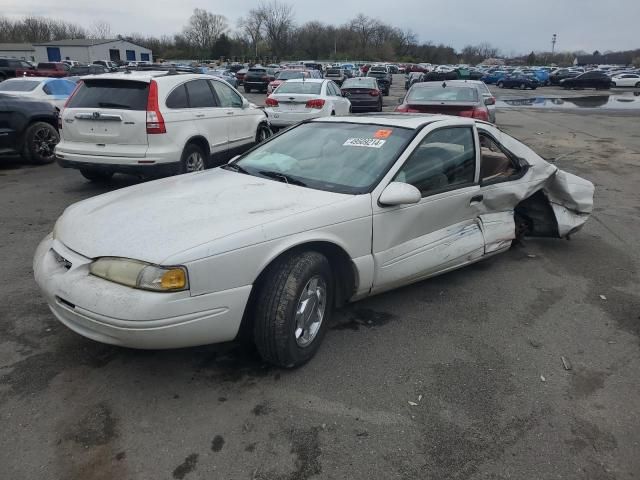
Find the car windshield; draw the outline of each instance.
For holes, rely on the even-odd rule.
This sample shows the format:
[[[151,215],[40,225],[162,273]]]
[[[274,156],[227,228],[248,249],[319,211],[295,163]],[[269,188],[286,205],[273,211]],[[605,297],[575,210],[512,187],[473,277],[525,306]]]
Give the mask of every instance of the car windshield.
[[[285,82],[275,91],[279,94],[305,94],[320,95],[322,83],[318,82]]]
[[[442,102],[450,101],[451,102],[476,102],[478,98],[477,90],[475,88],[451,86],[443,87],[439,86],[425,86],[413,87],[410,91],[407,98],[408,102],[420,101],[427,102],[431,101]]]
[[[280,71],[276,78],[279,80],[287,80],[292,79],[303,78],[304,76],[303,72],[297,71]]]
[[[342,86],[343,89],[350,88],[370,88],[368,89],[376,88],[375,79],[359,78],[349,79],[344,82]]]
[[[11,92],[26,92],[33,91],[41,83],[40,81],[26,80],[11,80],[0,83],[0,91]]]
[[[310,122],[298,126],[278,136],[249,152],[236,162],[237,166],[256,176],[266,176],[277,179],[279,174],[284,182],[302,184],[311,188],[341,193],[358,194],[370,191],[402,152],[413,136],[414,131],[410,129],[366,124],[358,124],[343,122]]]

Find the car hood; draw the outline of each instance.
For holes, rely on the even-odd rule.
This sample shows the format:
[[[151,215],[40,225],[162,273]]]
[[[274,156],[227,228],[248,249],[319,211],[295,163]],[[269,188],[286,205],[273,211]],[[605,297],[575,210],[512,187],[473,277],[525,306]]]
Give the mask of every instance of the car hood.
[[[337,202],[347,201],[353,196],[301,187],[217,168],[209,171],[172,177],[122,189],[79,202],[69,207],[59,219],[54,230],[54,236],[69,248],[88,258],[107,256],[131,258],[157,264],[184,251],[252,229],[256,229],[256,235],[242,235],[243,241],[233,242],[233,249],[268,240],[260,226],[315,210]]]

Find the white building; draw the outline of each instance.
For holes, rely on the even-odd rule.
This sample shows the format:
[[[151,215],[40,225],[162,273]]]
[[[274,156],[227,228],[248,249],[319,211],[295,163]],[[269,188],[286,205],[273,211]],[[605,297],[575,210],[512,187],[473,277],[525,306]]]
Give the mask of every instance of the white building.
[[[72,39],[38,43],[33,45],[37,62],[53,62],[65,60],[75,60],[84,63],[91,63],[97,60],[124,61],[153,61],[152,51],[148,49],[125,40],[113,39]]]
[[[20,59],[30,61],[35,61],[35,51],[34,47],[30,44],[26,43],[0,43],[0,57],[7,57]]]

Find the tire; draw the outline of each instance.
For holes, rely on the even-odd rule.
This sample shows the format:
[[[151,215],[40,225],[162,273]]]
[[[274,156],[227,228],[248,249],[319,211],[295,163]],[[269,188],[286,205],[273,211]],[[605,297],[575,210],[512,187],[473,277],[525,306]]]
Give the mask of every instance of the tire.
[[[536,90],[537,88],[538,87],[535,86],[531,87],[531,90]]]
[[[637,84],[636,82],[635,88],[640,88],[640,82],[638,82]]]
[[[206,160],[205,155],[201,147],[193,143],[189,143],[185,148],[181,157],[181,173],[189,173],[197,171],[203,171],[206,166]]]
[[[523,90],[527,89],[526,88],[526,84],[522,83],[520,85],[520,89]]]
[[[615,82],[612,82],[611,84],[611,88],[616,88],[617,86]],[[639,86],[640,84],[640,83],[638,84]]]
[[[383,102],[381,101],[380,100],[379,105],[377,109],[377,112],[382,112],[383,106]]]
[[[330,321],[334,295],[334,279],[329,262],[325,256],[315,251],[308,251],[284,257],[270,267],[258,291],[253,330],[256,347],[264,360],[280,367],[291,368],[302,365],[311,359],[318,350]],[[310,306],[308,320],[304,320],[305,308]]]
[[[26,129],[24,136],[24,142],[22,150],[22,156],[25,161],[35,164],[47,164],[53,162],[55,158],[54,151],[55,146],[59,141],[59,135],[55,127],[48,123],[44,122],[35,122]]]
[[[272,136],[272,132],[268,125],[267,125],[263,123],[258,126],[258,128],[256,134],[255,143],[258,144],[263,142],[271,136]]]
[[[250,88],[245,85],[244,88],[245,93],[251,93],[251,88]]]
[[[498,88],[502,88],[500,89],[504,88],[504,83],[502,82],[498,82],[497,84]]]
[[[105,182],[111,179],[114,173],[109,171],[88,169],[80,169],[81,175],[92,182]]]

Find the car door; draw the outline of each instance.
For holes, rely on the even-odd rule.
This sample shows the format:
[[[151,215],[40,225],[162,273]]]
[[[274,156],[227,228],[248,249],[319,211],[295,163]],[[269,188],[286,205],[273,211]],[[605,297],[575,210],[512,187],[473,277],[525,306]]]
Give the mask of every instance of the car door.
[[[259,118],[262,114],[254,109],[250,108],[245,103],[243,97],[226,84],[216,80],[209,80],[210,83],[216,95],[220,109],[224,110],[224,115],[227,117],[229,149],[239,148],[252,143],[255,141]]]
[[[413,142],[415,148],[401,166],[396,166],[374,192],[372,200],[373,218],[373,243],[372,248],[375,265],[373,292],[378,292],[416,281],[473,262],[484,255],[484,241],[480,225],[477,206],[482,200],[477,182],[478,160],[474,126],[462,126],[451,122],[435,129],[428,129]],[[419,189],[423,197],[417,204],[388,207],[378,204],[378,198],[389,181],[409,183]],[[381,136],[393,135],[393,129],[381,129]]]
[[[219,107],[215,96],[208,80],[202,79],[187,81],[186,86],[190,108],[198,130],[209,142],[211,154],[226,152],[229,141],[229,121],[226,114],[226,110]]]

